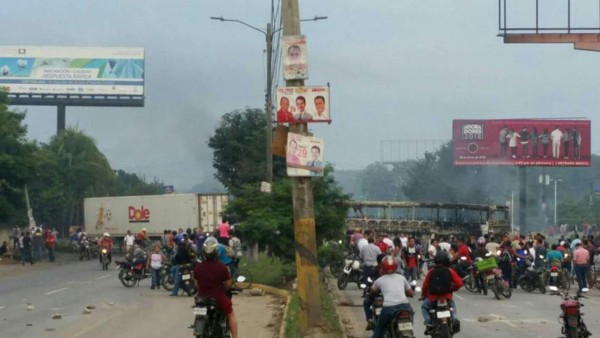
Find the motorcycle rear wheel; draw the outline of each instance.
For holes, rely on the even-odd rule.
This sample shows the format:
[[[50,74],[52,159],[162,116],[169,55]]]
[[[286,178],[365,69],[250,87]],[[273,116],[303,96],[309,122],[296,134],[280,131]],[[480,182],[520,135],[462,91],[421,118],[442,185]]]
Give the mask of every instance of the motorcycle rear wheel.
[[[561,279],[562,279],[561,283],[561,287],[566,291],[569,291],[570,289],[571,283],[570,278],[567,274],[567,273],[563,271]]]
[[[532,282],[529,278],[520,278],[518,281],[520,288],[527,292],[533,292],[535,289],[535,287]]]
[[[472,275],[470,275],[464,279],[463,282],[466,290],[472,293],[478,293],[480,292],[480,288],[477,285],[476,281],[474,280]]]
[[[496,299],[498,300],[502,299],[500,297],[500,290],[501,286],[500,286],[498,281],[494,281],[494,285],[491,288],[493,292]]]
[[[578,338],[579,336],[578,327],[568,327],[566,333],[566,338]]]
[[[437,337],[442,338],[451,338],[450,329],[448,325],[449,324],[445,324],[440,326],[439,336]]]
[[[174,279],[173,275],[169,272],[165,272],[162,277],[161,280],[161,284],[165,290],[170,291],[172,291],[174,287]]]
[[[137,281],[136,280],[132,275],[129,270],[122,269],[119,273],[119,279],[124,286],[129,288],[135,286]]]
[[[346,287],[348,283],[350,275],[345,273],[341,273],[343,274],[340,274],[337,280],[337,286],[339,290],[344,290]]]
[[[501,295],[505,298],[507,299],[511,297],[512,295],[512,291],[510,287],[510,285],[508,288],[502,287]]]

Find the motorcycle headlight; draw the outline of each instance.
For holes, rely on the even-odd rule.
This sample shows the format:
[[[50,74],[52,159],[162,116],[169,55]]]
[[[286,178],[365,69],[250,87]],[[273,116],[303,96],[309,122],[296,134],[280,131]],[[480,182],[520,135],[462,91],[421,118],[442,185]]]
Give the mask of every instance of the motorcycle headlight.
[[[358,270],[360,267],[360,262],[356,261],[355,260],[352,264],[352,269],[354,270]]]
[[[107,252],[107,249],[104,248],[100,251],[104,254],[108,253]]]

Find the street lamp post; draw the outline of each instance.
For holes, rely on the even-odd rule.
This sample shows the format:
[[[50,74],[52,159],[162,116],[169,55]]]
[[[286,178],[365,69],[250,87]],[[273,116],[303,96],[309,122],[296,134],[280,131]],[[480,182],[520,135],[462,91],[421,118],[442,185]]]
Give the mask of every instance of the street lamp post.
[[[273,34],[280,30],[274,32],[272,28],[272,24],[268,22],[266,30],[263,30],[246,23],[240,20],[230,19],[226,19],[222,17],[210,17],[210,19],[225,22],[236,22],[262,33],[265,35],[266,42],[267,62],[267,82],[265,100],[265,111],[266,115],[265,119],[266,143],[266,174],[265,178],[266,182],[271,183],[273,176],[273,163],[271,146],[272,138],[272,83],[273,79],[272,74],[272,55],[273,51],[272,47],[273,39]]]
[[[550,181],[554,181],[554,225],[557,226],[557,183],[562,181],[562,179],[550,179]]]

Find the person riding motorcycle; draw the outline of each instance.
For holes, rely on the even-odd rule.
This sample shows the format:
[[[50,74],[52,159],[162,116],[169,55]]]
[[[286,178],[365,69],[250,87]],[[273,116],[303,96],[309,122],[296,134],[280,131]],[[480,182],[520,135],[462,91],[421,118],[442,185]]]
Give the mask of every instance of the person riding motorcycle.
[[[440,299],[446,299],[451,309],[451,315],[453,322],[453,331],[456,333],[460,331],[460,322],[457,317],[456,309],[456,305],[452,298],[453,292],[459,290],[463,285],[462,279],[459,276],[453,269],[449,268],[450,263],[449,258],[445,253],[439,252],[434,259],[436,266],[428,271],[422,287],[422,298],[424,300],[421,306],[422,313],[425,320],[426,330],[424,334],[429,335],[433,330],[430,311],[432,309],[433,303]]]
[[[486,241],[484,237],[479,237],[477,241],[477,247],[473,253],[474,260],[481,259],[485,259],[488,252],[486,248]],[[474,269],[473,271],[476,275],[476,282],[478,283],[479,289],[484,295],[487,295],[487,286],[483,279],[483,275]]]
[[[401,310],[413,311],[407,297],[413,297],[414,293],[409,283],[405,277],[396,273],[398,262],[394,257],[387,255],[381,260],[380,267],[380,271],[381,275],[373,284],[370,291],[371,296],[378,294],[380,291],[383,296],[383,306],[377,322],[375,328],[373,336],[375,338],[383,337],[386,329],[389,324],[393,319],[394,314]],[[370,306],[368,310],[365,304],[365,311],[367,318],[372,317]]]
[[[79,246],[79,251],[81,257],[86,249],[86,244],[89,248],[90,243],[86,233],[85,232],[81,232],[79,236],[78,242]]]
[[[202,252],[205,260],[197,264],[194,269],[193,278],[195,286],[198,291],[197,297],[213,298],[216,300],[220,311],[226,315],[232,338],[238,338],[238,324],[228,292],[232,285],[231,276],[226,266],[217,259],[219,247],[218,241],[213,237],[207,238],[202,247]]]
[[[457,240],[457,248],[453,255],[451,260],[452,262],[453,268],[460,276],[464,277],[466,274],[466,268],[471,265],[473,261],[471,257],[471,253],[468,247],[465,243],[464,238],[460,237]],[[466,260],[462,260],[462,256],[466,258]]]
[[[100,253],[103,248],[107,249],[107,253],[108,263],[109,265],[112,261],[112,257],[111,253],[113,246],[113,242],[108,232],[104,232],[103,236],[98,242],[98,246]],[[102,264],[102,256],[101,253],[99,259]]]

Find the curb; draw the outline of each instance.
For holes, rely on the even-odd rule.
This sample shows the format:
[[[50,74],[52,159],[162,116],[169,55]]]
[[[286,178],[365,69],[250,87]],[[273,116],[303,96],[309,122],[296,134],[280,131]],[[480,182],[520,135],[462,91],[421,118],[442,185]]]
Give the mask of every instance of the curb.
[[[289,305],[291,302],[291,295],[288,295],[286,298],[286,304],[283,315],[281,327],[280,326],[279,338],[284,338],[285,336],[286,323],[286,319],[288,315],[289,309]]]
[[[327,287],[330,292],[330,296],[335,296],[339,299],[343,298],[343,295],[337,289],[337,285],[333,285],[333,276],[327,271],[321,271],[323,276]],[[348,338],[348,334],[346,332],[346,326],[343,321],[341,315],[338,310],[338,306],[336,300],[332,297],[332,298],[340,327],[342,330],[342,338]]]
[[[283,297],[286,299],[286,303],[282,319],[281,327],[280,328],[278,338],[285,338],[286,318],[288,314],[289,306],[291,299],[291,294],[289,291],[261,284],[253,283],[251,288],[249,288],[250,290],[254,289],[258,289],[262,290],[267,293],[281,297]],[[248,284],[246,283],[238,283],[242,286],[248,287]]]

